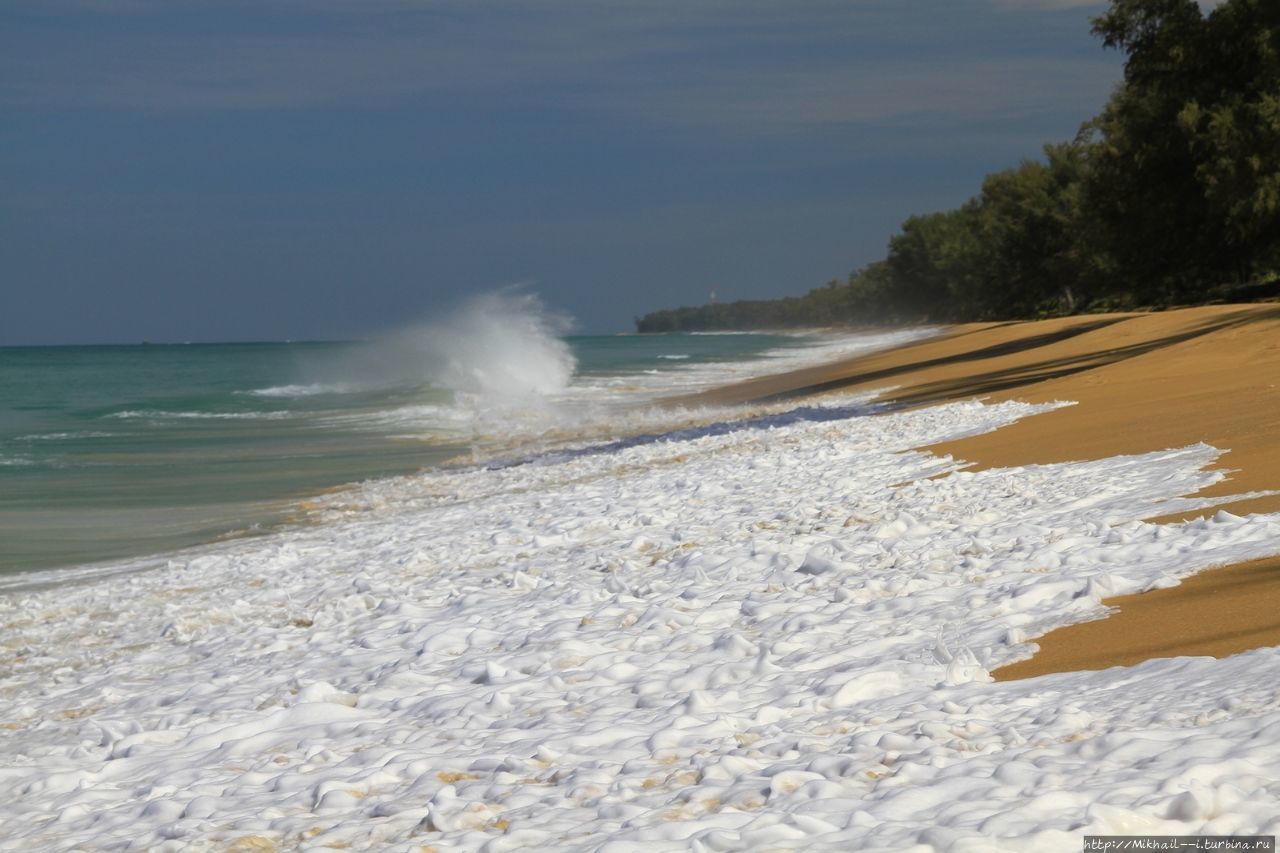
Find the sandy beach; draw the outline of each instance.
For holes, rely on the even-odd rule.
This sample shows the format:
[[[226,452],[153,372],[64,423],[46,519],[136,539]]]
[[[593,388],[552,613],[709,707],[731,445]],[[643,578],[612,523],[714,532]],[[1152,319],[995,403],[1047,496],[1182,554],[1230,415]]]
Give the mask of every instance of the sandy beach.
[[[1171,524],[1223,511],[1235,514],[1280,511],[1280,304],[1199,306],[1156,313],[1089,315],[1033,322],[970,324],[948,328],[941,336],[868,356],[731,385],[696,399],[720,403],[742,403],[827,393],[887,389],[882,398],[911,407],[972,398],[988,401],[1076,402],[993,432],[935,445],[928,449],[973,463],[972,470],[1105,458],[1205,443],[1225,451],[1217,462],[1230,476],[1198,493],[1205,497],[1258,493],[1252,497],[1151,519]],[[1214,569],[1184,580],[1175,588],[1106,600],[1117,612],[1110,618],[1059,629],[1037,640],[1042,650],[1033,658],[995,671],[997,679],[1134,664],[1153,657],[1188,655],[1224,656],[1280,642],[1280,558]]]

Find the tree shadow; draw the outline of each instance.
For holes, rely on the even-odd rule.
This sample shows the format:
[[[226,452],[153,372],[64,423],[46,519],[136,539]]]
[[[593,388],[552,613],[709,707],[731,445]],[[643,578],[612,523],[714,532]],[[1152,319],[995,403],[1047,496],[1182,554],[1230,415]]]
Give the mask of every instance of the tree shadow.
[[[998,392],[1099,368],[1227,329],[1280,317],[1280,305],[1273,310],[1236,312],[1205,321],[1185,331],[1124,346],[1042,360],[998,370],[972,374],[952,380],[920,384],[886,396],[900,404],[915,405]],[[880,381],[926,369],[986,360],[1043,348],[1132,318],[1132,316],[1105,318],[1049,333],[1031,336],[945,357],[916,361],[881,369],[856,373],[757,398],[751,402],[776,402]]]

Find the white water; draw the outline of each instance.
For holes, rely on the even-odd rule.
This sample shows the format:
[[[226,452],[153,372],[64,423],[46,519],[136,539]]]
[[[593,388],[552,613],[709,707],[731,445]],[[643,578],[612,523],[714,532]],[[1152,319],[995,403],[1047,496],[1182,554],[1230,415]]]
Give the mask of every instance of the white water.
[[[149,410],[126,410],[102,416],[106,418],[118,419],[167,420],[175,419],[184,420],[190,419],[195,420],[207,419],[212,420],[278,420],[295,416],[295,413],[286,410],[268,411],[234,412],[184,411]]]
[[[845,398],[752,419],[533,459],[511,467],[434,473],[369,483],[325,502],[321,524],[174,556],[164,567],[0,598],[0,626],[13,666],[0,680],[0,837],[23,849],[292,849],[342,845],[360,849],[823,850],[1079,850],[1082,833],[1268,833],[1280,831],[1280,654],[1268,648],[1232,658],[1153,661],[1136,668],[991,684],[987,670],[1031,654],[1027,639],[1057,625],[1101,615],[1102,597],[1164,585],[1200,568],[1280,552],[1280,517],[1265,514],[1155,527],[1139,519],[1196,506],[1183,496],[1220,479],[1206,445],[1109,460],[965,473],[963,463],[912,449],[1002,426],[1052,407],[966,403],[867,417],[867,398]]]
[[[800,333],[804,345],[764,352],[761,358],[743,361],[682,364],[688,356],[658,356],[679,363],[667,369],[638,374],[602,374],[575,376],[574,356],[561,336],[568,330],[570,320],[546,308],[536,296],[514,288],[480,295],[436,319],[384,334],[338,363],[328,363],[322,370],[340,380],[271,387],[252,392],[262,396],[307,396],[429,383],[453,392],[444,399],[322,416],[321,423],[375,431],[402,430],[401,438],[438,438],[475,443],[477,459],[516,450],[526,452],[569,446],[631,434],[657,431],[742,415],[734,410],[671,411],[650,406],[660,398],[696,392],[740,380],[812,366],[898,345],[936,334],[933,328],[919,328],[859,335]],[[775,406],[760,409],[753,413],[776,411]]]
[[[308,383],[306,384],[290,384],[263,388],[245,392],[254,396],[296,398],[329,395],[347,394],[362,390],[360,386],[347,383]]]
[[[494,405],[545,397],[568,387],[576,365],[568,345],[562,339],[571,321],[545,307],[536,295],[514,288],[479,295],[430,320],[386,332],[351,355],[347,361],[327,368],[339,377],[336,381],[311,383],[258,390],[261,395],[322,393],[335,389],[435,386]]]

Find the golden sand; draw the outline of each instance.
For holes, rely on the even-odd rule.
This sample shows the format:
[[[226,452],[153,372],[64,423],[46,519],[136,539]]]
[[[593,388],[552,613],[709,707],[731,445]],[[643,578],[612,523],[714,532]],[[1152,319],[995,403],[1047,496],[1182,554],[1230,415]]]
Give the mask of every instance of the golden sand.
[[[972,324],[952,327],[937,337],[842,362],[751,380],[673,402],[735,404],[829,392],[890,389],[882,398],[913,406],[977,397],[985,400],[1076,401],[1078,405],[1027,418],[998,431],[930,447],[932,451],[977,463],[971,470],[1099,458],[1179,447],[1204,442],[1226,451],[1217,463],[1229,476],[1200,494],[1211,497],[1280,489],[1280,304],[1201,306],[1155,313],[1090,315],[1031,322]],[[1105,601],[1119,612],[1106,619],[1056,630],[1037,640],[1042,650],[1033,658],[995,672],[997,679],[1133,664],[1149,658],[1188,655],[1222,656],[1280,643],[1280,561],[1279,557],[1200,573],[1173,588]],[[1223,503],[1205,511],[1152,520],[1173,523],[1224,508],[1236,514],[1280,511],[1280,494]]]

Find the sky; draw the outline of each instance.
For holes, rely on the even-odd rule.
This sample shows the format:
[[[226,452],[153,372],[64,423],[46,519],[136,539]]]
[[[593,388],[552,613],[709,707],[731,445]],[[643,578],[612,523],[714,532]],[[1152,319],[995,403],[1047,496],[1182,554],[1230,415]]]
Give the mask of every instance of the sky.
[[[800,294],[884,256],[887,241],[907,215],[952,208],[977,192],[985,174],[1040,155],[1043,144],[1068,139],[1101,108],[1121,74],[1122,57],[1090,35],[1089,22],[1106,4],[1076,0],[172,0],[0,0],[0,345],[156,341],[347,339],[430,318],[470,295],[518,284],[576,320],[580,334],[628,331],[636,314],[705,302],[712,285],[721,301]]]

